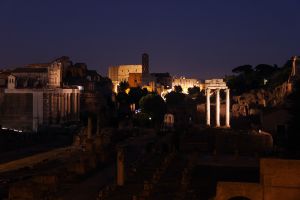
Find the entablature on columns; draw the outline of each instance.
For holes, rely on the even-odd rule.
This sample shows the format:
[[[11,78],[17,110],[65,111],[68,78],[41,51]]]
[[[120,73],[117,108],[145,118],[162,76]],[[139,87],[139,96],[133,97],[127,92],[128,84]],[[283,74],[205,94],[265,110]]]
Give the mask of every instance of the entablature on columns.
[[[218,86],[209,86],[204,89],[216,90],[219,89],[220,90],[224,89],[228,89],[228,87],[226,86],[224,87],[223,85],[222,87]]]
[[[210,120],[210,97],[214,92],[216,95],[216,103],[215,101],[216,110],[215,108],[216,114],[216,121],[215,125],[216,127],[220,127],[220,90],[226,90],[226,127],[230,127],[230,101],[229,90],[226,84],[227,83],[222,80],[224,79],[213,79],[209,80],[206,80],[205,83],[206,103],[206,123],[209,127],[211,125]],[[212,94],[211,91],[211,90],[214,90]]]
[[[209,89],[213,90],[220,89],[228,89],[227,85],[225,84],[227,83],[222,80],[224,79],[213,79],[209,80],[205,80],[205,89]]]

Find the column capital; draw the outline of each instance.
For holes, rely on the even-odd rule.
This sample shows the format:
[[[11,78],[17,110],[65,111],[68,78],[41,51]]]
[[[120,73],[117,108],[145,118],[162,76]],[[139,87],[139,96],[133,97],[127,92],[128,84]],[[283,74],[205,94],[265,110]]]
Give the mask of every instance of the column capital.
[[[206,88],[205,92],[206,94],[206,96],[210,96],[210,93],[211,89],[210,88]]]

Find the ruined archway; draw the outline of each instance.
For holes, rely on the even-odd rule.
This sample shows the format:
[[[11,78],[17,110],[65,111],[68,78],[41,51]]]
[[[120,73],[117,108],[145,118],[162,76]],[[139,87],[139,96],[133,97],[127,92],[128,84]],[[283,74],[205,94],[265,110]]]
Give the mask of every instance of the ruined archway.
[[[251,183],[231,182],[218,182],[217,187],[217,191],[215,200],[262,200],[263,198],[263,190],[260,184],[258,183]]]

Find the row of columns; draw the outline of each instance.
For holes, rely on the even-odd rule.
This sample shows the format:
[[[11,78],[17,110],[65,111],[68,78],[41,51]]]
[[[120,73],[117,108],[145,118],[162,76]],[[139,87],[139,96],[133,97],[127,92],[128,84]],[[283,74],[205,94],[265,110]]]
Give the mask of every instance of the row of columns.
[[[206,123],[209,127],[211,125],[210,112],[210,102],[211,90],[209,87],[206,92]],[[226,127],[230,127],[230,94],[229,89],[225,89],[226,93],[226,114],[225,116],[226,120],[225,125]],[[215,89],[216,91],[216,127],[220,127],[220,89]]]
[[[50,93],[49,96],[49,106],[50,104],[49,112],[50,110],[49,116],[51,116],[54,122],[56,121],[58,116],[60,117],[59,121],[61,121],[61,119],[72,119],[77,120],[79,119],[80,103],[80,94],[78,93]]]

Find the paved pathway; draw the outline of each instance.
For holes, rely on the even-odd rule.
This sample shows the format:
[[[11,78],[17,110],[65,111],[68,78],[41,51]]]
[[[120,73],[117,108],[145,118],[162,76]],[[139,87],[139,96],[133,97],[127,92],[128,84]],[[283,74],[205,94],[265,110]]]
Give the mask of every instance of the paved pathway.
[[[12,161],[0,164],[0,173],[17,170],[22,168],[29,167],[33,166],[44,161],[56,160],[61,158],[65,158],[71,156],[73,152],[74,153],[78,151],[79,151],[79,149],[72,146],[68,147],[62,148],[60,148],[46,152],[37,154]]]
[[[95,174],[89,178],[73,186],[66,194],[61,197],[61,199],[66,200],[72,199],[73,200],[96,200],[99,190],[107,185],[113,184],[116,178],[116,166],[114,165],[110,165]]]

